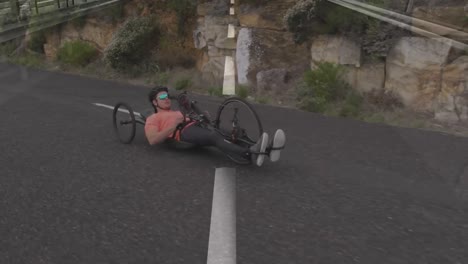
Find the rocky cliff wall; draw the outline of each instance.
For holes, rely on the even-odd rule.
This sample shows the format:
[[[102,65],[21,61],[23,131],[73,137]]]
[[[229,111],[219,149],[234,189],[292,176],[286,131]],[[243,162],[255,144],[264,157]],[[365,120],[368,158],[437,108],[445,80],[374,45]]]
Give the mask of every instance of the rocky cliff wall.
[[[295,103],[295,86],[307,69],[313,69],[317,63],[328,61],[343,65],[347,68],[346,78],[353,88],[363,93],[375,90],[388,90],[396,94],[407,107],[418,111],[431,112],[436,119],[453,122],[468,121],[467,58],[462,53],[439,41],[417,36],[399,38],[390,49],[383,60],[368,60],[363,51],[362,43],[340,35],[314,35],[309,42],[299,45],[294,43],[292,35],[285,28],[283,18],[289,8],[295,4],[298,0],[269,0],[256,5],[240,3],[235,4],[235,15],[229,15],[230,0],[208,0],[199,2],[196,11],[196,15],[188,29],[183,41],[173,41],[172,49],[159,52],[168,56],[191,57],[204,81],[211,86],[222,86],[226,55],[235,58],[237,84],[248,86],[252,96],[267,96],[278,102]],[[101,52],[108,45],[116,28],[120,26],[121,22],[109,22],[98,16],[87,18],[85,25],[79,28],[70,24],[63,27],[58,31],[48,36],[45,48],[48,56],[53,57],[58,47],[65,41],[78,38],[93,43]],[[157,14],[166,33],[176,40],[177,20],[175,14],[158,10],[157,1],[141,1],[133,0],[126,4],[124,17],[139,15]],[[430,5],[415,1],[414,12],[421,12],[422,9],[451,8],[468,15],[468,9],[459,4],[438,2]],[[233,26],[236,36],[235,40],[227,37],[229,23]],[[395,2],[397,8],[402,8],[403,4]]]

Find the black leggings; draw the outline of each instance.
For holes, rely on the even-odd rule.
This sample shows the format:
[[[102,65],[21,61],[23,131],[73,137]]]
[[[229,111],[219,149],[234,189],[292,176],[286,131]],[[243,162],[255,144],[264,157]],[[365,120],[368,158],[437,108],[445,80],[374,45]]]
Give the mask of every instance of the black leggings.
[[[183,129],[181,135],[181,140],[185,142],[191,143],[200,146],[205,146],[209,147],[211,146],[216,147],[226,154],[235,154],[244,158],[248,158],[250,154],[250,150],[234,144],[230,142],[225,140],[224,137],[214,131],[201,127],[196,124],[193,124]]]

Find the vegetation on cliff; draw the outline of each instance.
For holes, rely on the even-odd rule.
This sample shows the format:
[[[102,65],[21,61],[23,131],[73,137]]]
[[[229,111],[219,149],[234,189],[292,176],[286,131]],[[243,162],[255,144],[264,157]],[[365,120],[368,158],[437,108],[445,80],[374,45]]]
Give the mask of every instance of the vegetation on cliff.
[[[88,64],[95,59],[98,54],[96,48],[92,45],[86,42],[78,40],[67,42],[58,50],[57,57],[58,61],[75,66],[80,66],[82,67]]]
[[[286,12],[283,21],[288,31],[292,32],[294,37],[294,41],[299,44],[309,41],[314,35],[327,34],[337,34],[344,35],[362,44],[363,50],[369,57],[385,57],[390,48],[398,38],[410,34],[394,26],[365,15],[329,2],[324,0],[300,0]],[[387,3],[382,0],[370,0],[369,3],[384,7]]]
[[[125,70],[140,62],[145,56],[150,48],[157,43],[157,38],[159,34],[159,28],[156,20],[152,17],[134,17],[127,20],[122,27],[117,30],[109,46],[106,48],[104,56],[105,60],[109,63],[112,68],[119,70]]]

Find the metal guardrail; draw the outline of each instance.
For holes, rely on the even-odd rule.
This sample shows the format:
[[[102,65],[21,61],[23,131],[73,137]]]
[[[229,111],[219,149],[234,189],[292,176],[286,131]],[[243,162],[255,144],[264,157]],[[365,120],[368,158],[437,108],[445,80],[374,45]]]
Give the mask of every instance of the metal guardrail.
[[[99,0],[0,0],[0,21],[3,25],[8,24],[15,23],[29,19],[31,16],[53,12],[58,10],[62,10],[68,8],[73,8],[91,2],[99,2]]]
[[[48,1],[60,2],[54,10],[52,11],[31,15],[29,19],[5,25],[0,28],[0,43],[2,43],[17,38],[21,37],[28,33],[31,33],[45,29],[65,22],[90,13],[99,11],[121,2],[122,0],[70,0],[65,0],[71,4],[67,5],[62,5],[66,1],[52,0]],[[38,3],[47,1],[36,0]],[[6,0],[0,0],[0,4]],[[60,3],[61,8],[57,9]],[[18,0],[13,1],[18,2]]]
[[[366,15],[410,31],[423,36],[431,38],[449,44],[458,49],[463,50],[468,50],[468,33],[452,28],[427,21],[381,8],[355,0],[327,0],[330,2]],[[407,10],[408,11],[413,8],[413,1],[409,0]]]

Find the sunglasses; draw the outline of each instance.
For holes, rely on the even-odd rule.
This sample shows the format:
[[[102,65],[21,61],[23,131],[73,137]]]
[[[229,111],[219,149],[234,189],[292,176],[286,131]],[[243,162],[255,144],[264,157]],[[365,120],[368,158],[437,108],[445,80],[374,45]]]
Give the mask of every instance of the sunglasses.
[[[158,99],[163,100],[167,99],[168,98],[168,94],[166,93],[164,94],[162,94],[157,97]]]

